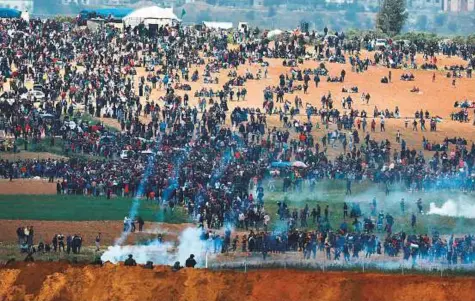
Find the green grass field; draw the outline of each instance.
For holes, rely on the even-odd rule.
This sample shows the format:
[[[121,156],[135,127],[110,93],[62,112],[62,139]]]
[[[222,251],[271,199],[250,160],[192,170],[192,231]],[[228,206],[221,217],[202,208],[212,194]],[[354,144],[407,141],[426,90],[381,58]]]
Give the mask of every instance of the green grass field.
[[[27,219],[36,220],[79,221],[110,220],[123,220],[124,216],[127,215],[133,202],[132,198],[115,198],[108,200],[104,197],[88,197],[72,195],[0,195],[0,219]],[[176,210],[172,214],[169,209],[166,213],[155,204],[142,200],[137,214],[147,221],[151,221],[173,223],[183,223],[188,221],[187,217],[182,210]]]
[[[467,198],[473,200],[473,194],[467,195],[457,192],[431,192],[410,194],[394,188],[387,197],[381,187],[365,183],[352,185],[353,195],[345,196],[345,181],[319,182],[314,191],[293,192],[283,193],[279,191],[273,192],[265,192],[265,207],[271,218],[271,228],[278,229],[284,226],[279,220],[277,214],[277,202],[285,199],[290,208],[303,208],[308,203],[310,210],[320,204],[322,212],[328,203],[330,211],[330,223],[333,228],[338,228],[343,219],[343,202],[359,202],[363,214],[369,214],[371,200],[376,197],[378,204],[377,210],[391,213],[395,218],[394,231],[404,230],[408,233],[425,233],[430,234],[436,231],[445,234],[462,234],[475,232],[475,219],[434,215],[417,214],[417,224],[414,230],[410,227],[411,215],[417,211],[415,200],[422,197],[424,210],[428,210],[431,202],[439,206],[449,199]],[[0,195],[0,219],[20,219],[43,220],[71,221],[122,220],[128,213],[133,203],[133,198],[115,198],[108,200],[104,197],[89,197],[70,195]],[[173,213],[164,210],[157,205],[145,200],[141,200],[138,213],[144,220],[171,223],[179,223],[190,222],[184,210],[179,208]],[[403,196],[406,200],[406,214],[401,214],[399,203]],[[276,183],[276,188],[280,191],[280,183]],[[315,227],[309,219],[309,227]],[[347,220],[350,227],[353,220]]]

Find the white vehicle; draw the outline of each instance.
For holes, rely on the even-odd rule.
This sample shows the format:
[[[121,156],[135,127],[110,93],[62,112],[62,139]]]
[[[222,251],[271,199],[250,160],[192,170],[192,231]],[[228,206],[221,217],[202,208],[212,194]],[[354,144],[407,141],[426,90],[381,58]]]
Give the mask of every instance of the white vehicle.
[[[134,154],[134,151],[130,150],[122,150],[120,154],[120,158],[123,160],[127,160],[131,158]]]
[[[21,96],[22,99],[28,99],[35,100],[41,102],[45,101],[45,95],[42,91],[34,90],[30,90],[30,91],[22,95]]]
[[[411,44],[412,43],[408,40],[399,40],[395,41],[395,43],[405,47],[409,47]]]
[[[387,47],[388,43],[389,42],[385,39],[376,39],[375,43],[375,47],[378,48]]]

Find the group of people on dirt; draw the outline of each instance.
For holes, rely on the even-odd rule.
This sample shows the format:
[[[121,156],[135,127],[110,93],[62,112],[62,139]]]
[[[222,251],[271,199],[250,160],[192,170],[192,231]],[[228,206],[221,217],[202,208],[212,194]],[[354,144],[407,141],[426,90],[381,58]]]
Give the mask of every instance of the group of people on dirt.
[[[80,254],[83,239],[80,234],[68,235],[65,237],[62,233],[54,234],[51,243],[46,241],[42,239],[35,245],[34,237],[35,231],[33,226],[29,226],[23,227],[18,227],[16,232],[21,253],[35,253],[64,252],[76,254]],[[100,233],[96,238],[96,246],[99,250],[100,237]]]

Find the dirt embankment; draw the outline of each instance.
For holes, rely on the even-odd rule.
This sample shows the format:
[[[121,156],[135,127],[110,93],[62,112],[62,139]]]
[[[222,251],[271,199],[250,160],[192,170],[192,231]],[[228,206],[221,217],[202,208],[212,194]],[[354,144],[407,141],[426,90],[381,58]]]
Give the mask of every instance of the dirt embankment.
[[[127,267],[107,264],[103,267],[93,266],[73,266],[63,263],[36,263],[28,264],[18,263],[6,268],[0,269],[0,300],[59,300],[63,301],[74,300],[126,300],[130,301],[137,300],[184,300],[188,301],[201,300],[240,300],[272,301],[339,300],[353,301],[362,300],[392,301],[403,300],[431,301],[446,300],[475,300],[475,278],[446,278],[411,275],[370,274],[333,272],[328,273],[286,270],[262,270],[245,273],[229,271],[215,272],[207,270],[182,270],[178,272],[172,272],[169,267],[155,267],[152,271],[141,267]]]

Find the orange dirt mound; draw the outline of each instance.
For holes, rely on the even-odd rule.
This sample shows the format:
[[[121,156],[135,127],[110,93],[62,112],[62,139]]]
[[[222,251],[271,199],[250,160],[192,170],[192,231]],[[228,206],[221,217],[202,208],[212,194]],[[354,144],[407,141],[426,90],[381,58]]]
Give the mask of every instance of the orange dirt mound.
[[[0,300],[59,300],[63,301],[78,300],[102,301],[107,300],[165,300],[169,301],[176,300],[192,301],[197,300],[240,300],[278,301],[333,300],[344,301],[371,300],[383,301],[412,300],[423,301],[452,300],[475,301],[475,278],[471,277],[442,278],[417,275],[400,275],[341,272],[317,272],[286,270],[263,270],[248,272],[196,270],[185,269],[174,273],[169,267],[160,266],[150,270],[139,267],[129,267],[107,264],[103,267],[93,266],[71,265],[64,263],[50,263],[44,262],[27,264],[19,263],[0,269]]]

